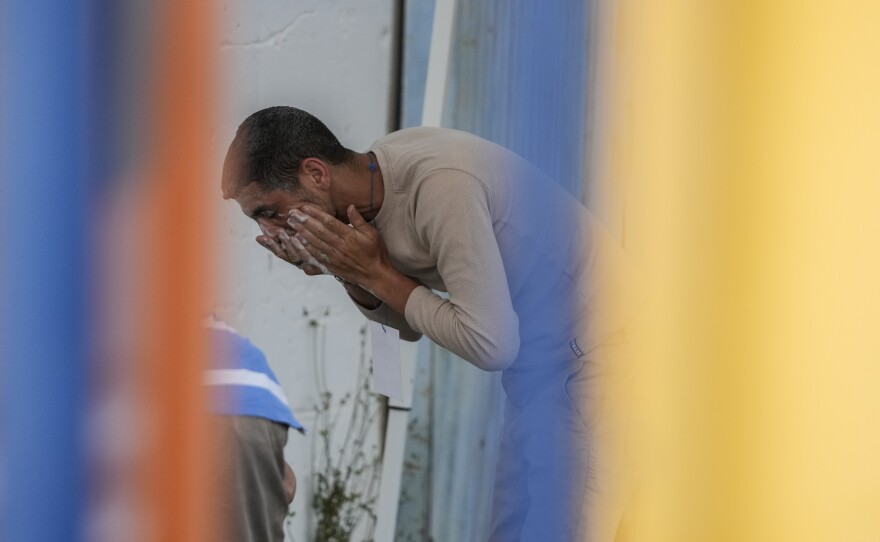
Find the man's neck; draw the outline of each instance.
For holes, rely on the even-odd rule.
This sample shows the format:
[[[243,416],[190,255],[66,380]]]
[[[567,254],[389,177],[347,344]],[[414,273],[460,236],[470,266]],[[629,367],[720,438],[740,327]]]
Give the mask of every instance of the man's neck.
[[[384,200],[384,185],[383,176],[375,156],[370,153],[357,153],[354,162],[347,166],[351,171],[351,184],[345,187],[351,190],[347,193],[343,193],[340,202],[347,207],[350,204],[354,204],[360,214],[368,221],[372,221],[378,213]],[[375,168],[372,172],[370,166],[371,162]],[[342,213],[344,217],[344,208]]]

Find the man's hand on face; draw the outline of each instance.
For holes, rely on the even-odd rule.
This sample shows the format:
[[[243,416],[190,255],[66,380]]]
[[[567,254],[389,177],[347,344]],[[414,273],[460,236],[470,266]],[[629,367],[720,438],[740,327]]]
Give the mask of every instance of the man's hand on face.
[[[300,255],[304,251],[318,264],[324,266],[329,272],[350,282],[369,288],[372,281],[381,276],[383,270],[389,266],[387,252],[376,229],[369,225],[351,204],[348,209],[348,215],[352,226],[348,226],[332,216],[311,205],[305,205],[300,209],[292,209],[288,223],[298,233],[289,239],[289,243]]]
[[[279,258],[301,269],[308,275],[312,276],[316,275],[329,274],[327,268],[319,262],[300,245],[299,248],[295,244],[291,242],[292,238],[285,230],[280,228],[274,229],[268,229],[260,225],[263,234],[256,237],[256,241]]]

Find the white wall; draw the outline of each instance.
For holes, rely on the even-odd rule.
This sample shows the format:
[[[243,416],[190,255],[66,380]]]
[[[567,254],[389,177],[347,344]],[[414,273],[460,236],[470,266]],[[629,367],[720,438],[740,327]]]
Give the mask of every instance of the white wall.
[[[310,278],[272,256],[252,239],[260,233],[256,225],[244,217],[236,203],[219,199],[219,174],[222,158],[238,124],[250,113],[270,105],[293,105],[317,115],[350,149],[363,150],[388,131],[393,33],[392,0],[225,0],[222,24],[217,46],[221,69],[217,108],[218,125],[214,137],[218,181],[216,203],[220,226],[215,240],[223,271],[216,313],[263,349],[289,397],[296,415],[308,428],[312,426],[312,409],[317,400],[310,330],[304,308],[327,325],[326,371],[329,388],[339,395],[352,387],[357,367],[362,316],[355,310],[337,281],[328,277]],[[285,455],[301,481],[295,501],[294,533],[297,541],[306,540],[305,525],[309,512],[310,438],[291,432]]]

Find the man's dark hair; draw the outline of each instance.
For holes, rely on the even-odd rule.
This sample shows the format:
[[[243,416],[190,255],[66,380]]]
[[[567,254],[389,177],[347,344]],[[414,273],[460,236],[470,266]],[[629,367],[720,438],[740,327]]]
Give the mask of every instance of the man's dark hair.
[[[298,187],[297,175],[302,161],[307,158],[318,158],[332,165],[339,165],[351,159],[354,153],[342,146],[334,134],[316,117],[300,109],[286,106],[276,106],[261,110],[249,116],[239,127],[227,153],[223,168],[222,185],[224,195],[228,196],[238,188],[256,182],[265,190],[281,189],[291,191]]]

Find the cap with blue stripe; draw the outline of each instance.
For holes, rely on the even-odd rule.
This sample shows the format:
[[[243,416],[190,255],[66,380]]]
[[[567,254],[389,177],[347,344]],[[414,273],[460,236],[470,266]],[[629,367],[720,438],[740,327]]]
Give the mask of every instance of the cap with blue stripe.
[[[262,351],[227,325],[215,320],[207,324],[212,350],[212,367],[205,371],[205,384],[211,387],[210,400],[211,412],[216,415],[251,416],[267,419],[290,426],[303,433],[305,428],[297,421],[292,412],[287,398],[276,376],[269,366],[266,357]]]

